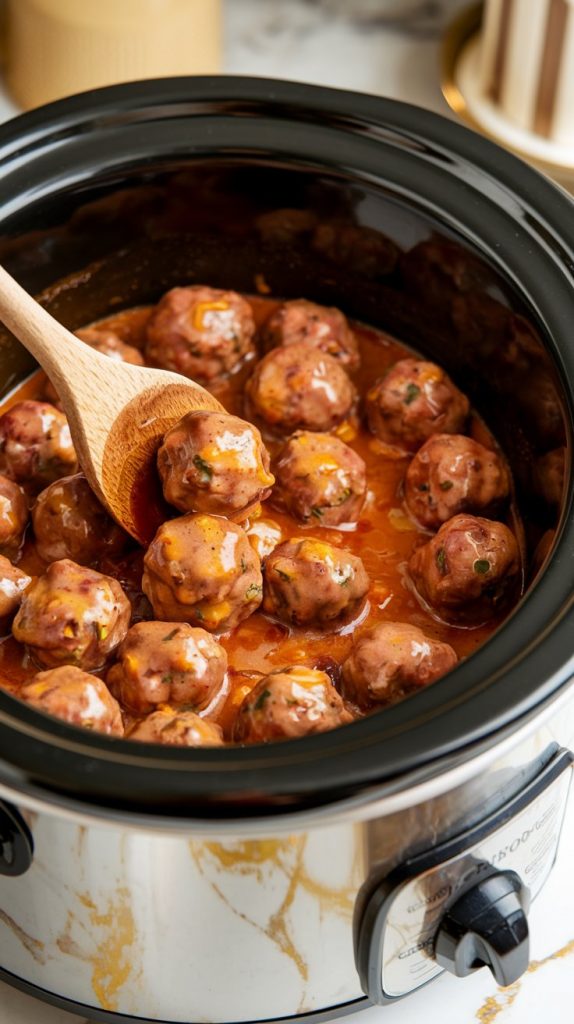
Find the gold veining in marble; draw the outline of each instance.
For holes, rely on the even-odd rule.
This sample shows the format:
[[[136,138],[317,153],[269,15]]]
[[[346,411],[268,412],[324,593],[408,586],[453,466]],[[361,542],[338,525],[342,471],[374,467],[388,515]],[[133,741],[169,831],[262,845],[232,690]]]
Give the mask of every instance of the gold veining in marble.
[[[299,891],[305,891],[318,902],[321,914],[326,911],[352,917],[356,888],[352,883],[342,888],[329,887],[312,878],[303,863],[308,835],[297,835],[279,839],[263,839],[255,841],[238,841],[226,843],[206,842],[190,842],[190,850],[197,867],[212,889],[231,911],[270,939],[293,963],[304,982],[308,980],[309,967],[303,954],[296,946],[289,917],[289,912]],[[277,871],[288,883],[286,891],[277,909],[263,926],[234,905],[213,876],[232,875],[252,876],[263,885],[266,871]],[[355,873],[355,863],[352,870],[353,877]]]
[[[63,932],[56,938],[56,943],[61,952],[90,964],[92,969],[92,988],[101,1008],[115,1012],[118,1008],[118,994],[132,973],[133,968],[130,952],[136,940],[136,932],[129,891],[125,886],[116,890],[114,898],[109,899],[105,910],[101,912],[87,893],[77,893],[78,902],[88,911],[89,926],[72,912],[68,912]],[[95,944],[95,949],[85,949],[72,934],[75,925],[79,926]]]
[[[0,909],[0,921],[8,927],[37,963],[42,964],[46,963],[45,947],[43,942],[31,936],[9,915],[4,910]]]
[[[476,1013],[476,1018],[479,1024],[494,1024],[501,1014],[512,1006],[521,990],[521,980],[506,988],[499,988],[497,995],[488,997]],[[574,939],[562,947],[540,960],[531,961],[526,974],[533,974],[549,963],[562,959],[574,954]]]

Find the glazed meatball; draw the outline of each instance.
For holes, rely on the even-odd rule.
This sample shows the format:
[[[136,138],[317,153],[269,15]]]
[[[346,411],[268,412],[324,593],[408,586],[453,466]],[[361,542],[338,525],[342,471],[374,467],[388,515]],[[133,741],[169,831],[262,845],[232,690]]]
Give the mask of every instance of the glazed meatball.
[[[130,628],[118,652],[118,663],[112,667],[107,676],[108,685],[121,703],[137,714],[144,714],[154,710],[158,704],[187,705],[197,711],[206,707],[222,688],[227,668],[227,655],[222,646],[204,629],[193,628],[186,623],[140,622]]]
[[[270,459],[257,428],[235,416],[216,412],[199,411],[190,413],[165,435],[156,458],[166,500],[184,512],[192,511],[229,515],[269,496],[274,479],[269,471]]]
[[[27,500],[23,491],[18,485],[6,476],[0,475],[0,554],[10,557],[17,554],[22,544],[29,516]]]
[[[173,288],[163,296],[148,322],[146,350],[147,357],[158,365],[203,383],[210,383],[235,369],[248,353],[253,351],[252,340],[255,328],[251,308],[245,299],[233,291],[225,291],[202,286]]]
[[[356,396],[354,387],[343,368],[333,357],[302,342],[271,350],[258,364],[247,384],[248,409],[278,432],[295,430],[299,428],[315,431],[329,431],[352,413]]]
[[[267,558],[264,568],[265,576],[263,610],[284,622],[297,625],[317,624],[324,625],[356,611],[368,591],[369,580],[361,559],[347,551],[311,537],[307,538],[294,538],[279,545]]]
[[[351,370],[359,366],[359,354],[357,341],[345,316],[337,308],[321,306],[301,298],[283,303],[265,324],[262,334],[265,346],[271,348],[299,343],[304,343],[332,356],[342,365]]]
[[[89,327],[75,332],[78,338],[97,351],[115,360],[139,366],[144,366],[144,360],[140,351],[135,347],[124,342],[115,331],[104,327]]]
[[[402,622],[384,622],[360,634],[342,668],[342,683],[344,695],[361,706],[367,707],[377,704],[391,704],[435,681],[453,668],[457,662],[457,655],[450,645],[428,637],[418,627]]]
[[[34,491],[38,491],[56,479],[74,472],[77,465],[77,459],[66,418],[61,412],[49,403],[29,400],[25,400],[14,405],[0,417],[0,471],[19,484],[25,484]]]
[[[167,705],[145,717],[129,734],[130,739],[142,742],[185,747],[222,746],[223,742],[222,732],[219,726],[200,717],[192,711],[176,711]]]
[[[57,480],[40,493],[32,510],[32,520],[38,553],[45,561],[49,562],[67,558],[82,565],[87,565],[97,562],[104,557],[114,557],[120,555],[128,541],[128,536],[112,519],[99,501],[82,473]]]
[[[43,667],[53,668],[66,663],[85,670],[101,668],[127,634],[131,611],[131,606],[120,584],[114,579],[65,559],[53,562],[44,575],[37,578],[26,591],[13,624],[13,636],[20,642],[25,644],[34,660]]]
[[[338,438],[328,434],[301,431],[294,434],[281,449],[274,466],[277,480],[272,500],[288,511],[298,522],[305,523],[314,520],[322,525],[335,526],[341,523],[356,521],[363,505],[367,488],[365,463],[362,458]]]
[[[244,699],[235,722],[233,739],[239,742],[260,743],[300,737],[332,729],[352,721],[352,716],[346,709],[340,696],[327,673],[301,665],[277,670],[264,677]]]
[[[470,408],[468,399],[456,387],[444,371],[435,364],[412,358],[398,360],[367,394],[366,409],[370,430],[382,441],[409,451],[415,451],[432,435],[438,433],[460,433],[464,427]]]
[[[414,456],[406,472],[404,487],[405,501],[409,512],[422,526],[430,530],[438,529],[442,524],[455,515],[465,512],[484,515],[489,517],[499,511],[508,497],[510,485],[508,472],[502,460],[496,453],[465,435],[437,434],[430,438]]]
[[[115,736],[122,736],[124,731],[120,707],[105,685],[99,678],[71,665],[64,665],[38,674],[20,690],[20,697],[35,708],[72,724],[105,734]]]
[[[244,531],[237,525],[222,518],[192,513],[161,525],[145,555],[142,588],[152,605],[156,618],[167,621],[184,621],[217,633],[231,630],[258,608],[262,599],[262,580],[260,563]]]
[[[6,621],[16,612],[21,603],[24,592],[32,581],[31,577],[16,567],[5,557],[0,554],[0,624],[4,625]]]
[[[412,555],[409,562],[409,572],[418,593],[425,603],[446,621],[475,624],[488,620],[505,604],[508,596],[519,587],[520,562],[519,549],[514,535],[504,524],[465,514],[460,514],[451,519],[441,527],[436,535]]]

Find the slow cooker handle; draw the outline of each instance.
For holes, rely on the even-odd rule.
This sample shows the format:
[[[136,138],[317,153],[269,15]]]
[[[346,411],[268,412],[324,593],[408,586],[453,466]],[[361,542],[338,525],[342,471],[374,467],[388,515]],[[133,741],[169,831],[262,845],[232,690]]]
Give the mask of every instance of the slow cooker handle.
[[[527,916],[530,900],[529,892],[515,871],[498,871],[483,879],[462,895],[448,910],[442,920],[436,937],[434,955],[439,965],[458,977],[464,977],[485,966],[489,967],[497,983],[502,986],[511,985],[523,975],[529,964],[529,932]]]
[[[24,874],[32,864],[33,856],[33,839],[26,823],[18,811],[10,804],[0,801],[0,875],[11,876],[18,876]]]

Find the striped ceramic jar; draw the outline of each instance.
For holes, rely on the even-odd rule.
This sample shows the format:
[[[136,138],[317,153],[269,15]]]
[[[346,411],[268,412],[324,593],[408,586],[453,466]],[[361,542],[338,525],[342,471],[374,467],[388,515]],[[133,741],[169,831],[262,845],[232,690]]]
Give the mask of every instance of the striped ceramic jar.
[[[519,127],[562,145],[574,145],[574,0],[486,0],[480,62],[481,86],[484,95],[498,106],[502,114]]]

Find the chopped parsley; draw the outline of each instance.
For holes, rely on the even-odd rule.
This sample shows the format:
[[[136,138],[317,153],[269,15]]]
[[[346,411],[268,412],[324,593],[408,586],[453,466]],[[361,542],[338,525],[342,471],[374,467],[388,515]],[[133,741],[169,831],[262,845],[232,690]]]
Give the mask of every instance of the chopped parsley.
[[[322,508],[318,506],[315,506],[311,508],[311,515],[320,520],[323,516],[324,512]]]
[[[179,632],[179,627],[176,627],[168,634],[163,637],[162,638],[162,642],[168,642],[172,640]]]
[[[405,394],[404,404],[409,405],[420,395],[421,391],[418,385],[411,382],[407,386]]]
[[[274,566],[276,574],[285,582],[290,582],[291,578],[288,573],[287,573],[280,569]]]
[[[430,488],[428,484],[424,483],[419,485],[418,486],[418,490],[421,492],[428,492]]]
[[[490,562],[486,559],[479,559],[474,562],[473,566],[474,572],[480,575],[483,575],[489,572],[491,566]]]
[[[209,463],[204,460],[198,453],[193,458],[193,463],[199,473],[201,482],[207,483],[211,481],[213,474],[213,470]]]
[[[442,547],[437,551],[436,558],[436,563],[440,572],[443,574],[446,572],[446,555],[444,547]]]
[[[439,486],[442,491],[446,491],[450,490],[453,486],[453,482],[450,480],[443,480],[445,481],[440,482]]]
[[[271,695],[271,690],[265,689],[259,696],[256,701],[253,707],[254,711],[258,711],[262,709],[266,701]]]
[[[252,582],[245,592],[245,597],[249,599],[257,597],[262,594],[262,586]]]
[[[161,682],[167,684],[171,684],[173,681],[173,677],[171,674],[167,674],[163,676]]]

